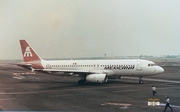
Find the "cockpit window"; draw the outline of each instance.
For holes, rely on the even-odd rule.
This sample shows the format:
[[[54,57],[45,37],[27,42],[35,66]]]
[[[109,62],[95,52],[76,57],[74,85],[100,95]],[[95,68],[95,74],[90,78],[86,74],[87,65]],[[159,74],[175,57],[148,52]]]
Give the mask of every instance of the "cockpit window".
[[[155,64],[148,64],[148,66],[158,66]]]

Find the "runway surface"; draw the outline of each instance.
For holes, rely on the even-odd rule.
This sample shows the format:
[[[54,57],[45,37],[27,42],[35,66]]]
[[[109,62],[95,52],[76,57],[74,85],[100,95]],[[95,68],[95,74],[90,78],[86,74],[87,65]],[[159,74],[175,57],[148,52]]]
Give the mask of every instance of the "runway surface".
[[[17,66],[4,63],[0,63],[0,110],[7,111],[57,111],[84,112],[120,112],[162,112],[164,108],[164,102],[165,100],[164,95],[168,95],[171,101],[171,105],[173,106],[174,112],[180,112],[180,76],[180,72],[173,70],[169,67],[163,74],[151,77],[147,77],[143,78],[145,84],[138,84],[138,78],[134,78],[122,77],[122,79],[114,80],[116,79],[111,80],[107,83],[103,84],[88,84],[81,86],[78,85],[77,82],[80,78],[78,77],[68,76],[60,74],[53,75],[41,73],[36,72],[35,74],[30,72],[30,70],[26,70]],[[161,105],[159,106],[147,106],[148,98],[159,98]],[[151,86],[153,85],[157,88],[157,92],[156,96],[152,96]]]

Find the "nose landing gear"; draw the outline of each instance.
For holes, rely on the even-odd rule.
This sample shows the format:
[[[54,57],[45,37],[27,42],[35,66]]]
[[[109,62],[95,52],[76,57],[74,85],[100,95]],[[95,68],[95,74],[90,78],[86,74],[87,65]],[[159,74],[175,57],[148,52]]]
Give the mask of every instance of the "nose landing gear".
[[[139,76],[139,84],[143,84],[142,76]]]

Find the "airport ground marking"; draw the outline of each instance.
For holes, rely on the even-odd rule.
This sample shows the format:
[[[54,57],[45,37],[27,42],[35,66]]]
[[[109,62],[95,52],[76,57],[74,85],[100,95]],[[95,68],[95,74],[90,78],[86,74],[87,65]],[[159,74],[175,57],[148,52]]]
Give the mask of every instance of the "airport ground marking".
[[[111,85],[110,87],[106,87],[96,88],[85,88],[71,89],[57,90],[52,90],[40,91],[36,91],[22,92],[12,92],[8,93],[4,92],[0,92],[0,95],[9,95],[14,94],[18,95],[19,93],[19,95],[24,94],[35,94],[42,93],[55,92],[69,91],[77,91],[82,90],[95,89],[99,89],[97,90],[101,89],[112,88],[120,88],[120,86],[114,86],[112,87]],[[127,86],[130,87],[132,86]]]
[[[168,87],[172,89],[172,88],[175,89],[180,89],[180,87]],[[155,88],[159,90],[160,89],[167,89],[167,87],[165,88]]]
[[[0,90],[5,90],[3,89],[9,90],[14,88],[11,87],[5,87],[7,88],[0,87]]]
[[[117,91],[112,91],[115,92],[132,92],[137,91],[141,91],[143,89],[137,89],[135,90],[129,90]]]
[[[125,109],[129,108],[132,104],[120,103],[103,103],[105,104],[101,104],[101,106],[109,105],[118,106],[123,106],[119,108],[124,108]]]
[[[36,74],[35,72],[14,72],[13,75],[25,75]]]
[[[0,95],[10,95],[17,94],[15,95],[21,94],[19,95],[24,94],[37,94],[39,92],[14,92],[8,93],[4,92],[0,92]]]
[[[170,104],[171,107],[176,108],[180,108],[180,106]],[[160,106],[165,106],[167,104],[163,103],[160,103],[159,107]]]
[[[14,72],[13,74],[13,78],[18,79],[24,79],[25,77],[25,75],[31,75],[36,73],[34,72],[19,72],[21,73]]]
[[[17,98],[3,98],[5,99],[0,99],[0,101],[12,100],[15,100]]]
[[[49,97],[61,97],[64,96],[62,97],[67,96],[73,96],[82,95],[84,94],[66,94],[62,95],[54,95]]]
[[[13,78],[18,79],[24,79],[26,77],[22,76],[13,76]]]
[[[151,81],[162,82],[175,83],[180,83],[180,81],[171,80],[157,79],[147,78],[143,78],[143,80]],[[137,79],[140,80],[138,78],[134,77],[122,77],[123,80],[123,78],[126,79]]]

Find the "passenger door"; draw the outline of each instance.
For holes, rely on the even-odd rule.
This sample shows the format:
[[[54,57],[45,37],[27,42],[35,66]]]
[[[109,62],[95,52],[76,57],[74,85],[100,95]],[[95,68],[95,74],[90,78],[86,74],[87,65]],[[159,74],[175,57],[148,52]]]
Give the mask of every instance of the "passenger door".
[[[136,66],[136,70],[138,71],[142,71],[142,64],[140,60],[138,60]]]

